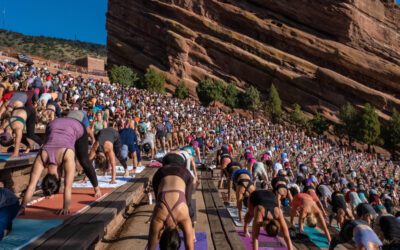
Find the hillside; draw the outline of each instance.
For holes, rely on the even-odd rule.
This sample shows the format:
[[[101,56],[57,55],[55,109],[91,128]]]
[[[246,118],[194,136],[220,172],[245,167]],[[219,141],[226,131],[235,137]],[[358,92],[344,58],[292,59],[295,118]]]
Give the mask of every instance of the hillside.
[[[14,32],[4,30],[0,30],[0,49],[7,51],[9,49],[18,53],[23,53],[61,62],[72,62],[79,58],[89,55],[106,59],[106,48],[105,46],[92,43],[54,38],[39,36],[29,36]]]
[[[108,42],[108,64],[125,64],[143,73],[151,64],[164,73],[174,86],[182,79],[188,84],[192,96],[196,96],[195,89],[199,80],[209,77],[235,82],[240,89],[249,84],[256,86],[261,92],[266,93],[273,82],[277,88],[286,107],[298,102],[306,111],[313,113],[319,111],[332,120],[336,120],[337,111],[348,101],[361,108],[367,101],[378,109],[380,117],[387,118],[394,107],[400,110],[400,8],[394,4],[394,0],[279,0],[250,0],[246,1],[232,0],[188,0],[182,1],[160,0],[141,0],[133,1],[109,0],[107,18]]]

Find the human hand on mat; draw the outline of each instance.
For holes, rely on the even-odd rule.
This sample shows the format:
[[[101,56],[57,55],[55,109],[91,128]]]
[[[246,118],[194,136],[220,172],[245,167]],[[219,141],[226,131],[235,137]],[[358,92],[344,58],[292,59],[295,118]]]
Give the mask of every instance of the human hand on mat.
[[[118,183],[114,180],[112,180],[108,183],[111,184],[115,184]]]
[[[249,232],[250,231],[245,231],[244,234],[245,232],[245,237],[249,237],[250,239],[251,235]]]
[[[66,215],[70,214],[70,213],[69,209],[62,209],[58,211],[57,210],[57,214],[61,216],[64,215]]]

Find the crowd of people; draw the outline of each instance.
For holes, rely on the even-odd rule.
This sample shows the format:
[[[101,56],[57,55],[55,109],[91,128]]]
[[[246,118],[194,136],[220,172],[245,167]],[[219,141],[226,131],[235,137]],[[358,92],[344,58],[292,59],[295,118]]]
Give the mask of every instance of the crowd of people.
[[[194,240],[194,213],[191,203],[191,196],[199,183],[196,165],[205,162],[205,155],[216,153],[215,163],[221,170],[219,188],[228,190],[228,201],[235,200],[240,221],[244,222],[244,231],[253,241],[253,249],[258,249],[258,237],[262,227],[271,236],[282,235],[289,250],[293,249],[292,238],[304,232],[304,227],[319,227],[325,235],[332,248],[341,243],[352,243],[359,249],[400,249],[399,195],[398,191],[400,167],[379,155],[355,150],[324,137],[310,135],[293,124],[273,124],[263,119],[254,119],[234,113],[225,113],[217,108],[205,107],[190,99],[180,100],[169,96],[92,79],[75,78],[58,72],[54,74],[33,65],[12,65],[0,62],[0,110],[1,122],[0,144],[16,158],[23,152],[38,150],[37,157],[34,162],[29,184],[20,205],[11,192],[0,189],[0,217],[5,219],[0,219],[0,238],[11,229],[12,219],[18,213],[22,213],[32,198],[43,170],[47,172],[41,184],[44,195],[50,196],[60,191],[61,181],[64,181],[64,203],[58,214],[68,214],[72,195],[72,185],[77,171],[85,174],[91,183],[96,197],[101,196],[96,174],[111,172],[111,183],[115,183],[117,161],[125,168],[125,176],[132,175],[127,163],[131,158],[134,169],[142,164],[143,158],[160,160],[162,167],[156,172],[152,183],[157,202],[151,221],[149,236],[149,249],[155,249],[159,241],[170,250],[179,247],[180,242],[177,226],[184,232],[186,249],[193,249]],[[44,141],[38,134],[41,130],[46,134]],[[251,234],[248,225],[253,218]],[[244,207],[247,211],[243,217]]]

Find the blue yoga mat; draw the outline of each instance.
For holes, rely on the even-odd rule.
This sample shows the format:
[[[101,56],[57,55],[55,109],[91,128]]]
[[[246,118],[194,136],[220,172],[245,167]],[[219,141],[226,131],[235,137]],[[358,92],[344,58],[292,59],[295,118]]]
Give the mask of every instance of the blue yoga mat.
[[[197,250],[206,250],[208,249],[207,238],[206,232],[196,232],[196,241],[194,245],[194,249]],[[180,250],[184,250],[185,248],[185,246],[182,232],[180,232],[181,242]],[[157,250],[161,249],[158,247],[157,247]],[[1,248],[1,244],[0,246]],[[147,247],[146,248],[147,250]]]
[[[35,157],[37,154],[37,152],[32,152],[28,153],[20,153],[19,157],[15,157],[11,159],[13,160],[20,160],[27,159],[33,157]],[[0,153],[0,162],[4,162],[10,160],[11,156],[12,153]]]
[[[304,228],[304,233],[307,234],[310,239],[317,247],[322,248],[329,248],[329,244],[325,234],[322,233],[315,228],[312,228],[305,225]]]
[[[13,222],[13,228],[10,234],[4,238],[0,243],[0,249],[8,250],[9,249],[20,249],[32,241],[33,241],[42,235],[50,229],[55,227],[63,223],[63,220],[44,220],[22,219],[15,219]]]
[[[0,155],[0,161],[7,161],[10,157],[10,155]]]

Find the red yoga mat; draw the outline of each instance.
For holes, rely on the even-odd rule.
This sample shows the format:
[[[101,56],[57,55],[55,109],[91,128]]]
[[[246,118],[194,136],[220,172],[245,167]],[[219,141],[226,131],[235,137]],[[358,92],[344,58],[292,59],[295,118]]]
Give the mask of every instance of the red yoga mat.
[[[27,207],[24,215],[19,216],[18,218],[25,219],[42,219],[46,220],[55,219],[62,219],[64,220],[83,210],[83,209],[91,204],[101,198],[95,198],[93,189],[72,189],[72,196],[70,208],[70,214],[61,216],[57,215],[56,212],[62,208],[63,204],[63,194],[61,193],[55,195],[51,198],[48,199],[44,198],[39,200],[35,203]],[[109,193],[115,189],[101,189],[103,196]]]

